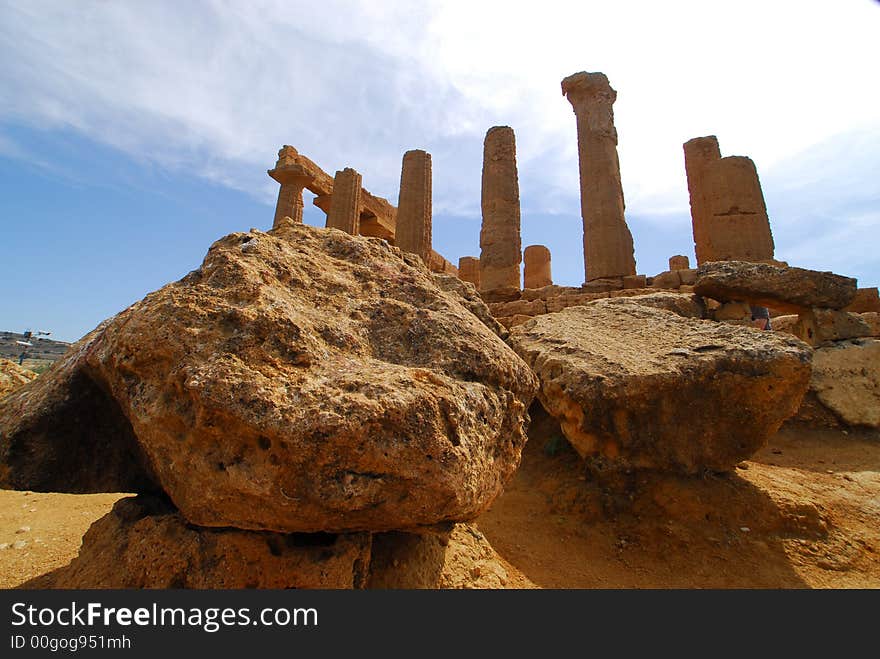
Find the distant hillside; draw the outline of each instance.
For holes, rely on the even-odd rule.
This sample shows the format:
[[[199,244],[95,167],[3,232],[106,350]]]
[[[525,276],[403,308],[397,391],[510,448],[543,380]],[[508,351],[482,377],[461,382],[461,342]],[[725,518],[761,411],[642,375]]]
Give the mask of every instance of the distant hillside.
[[[9,331],[0,331],[0,357],[17,362],[23,350],[27,350],[26,359],[55,362],[64,354],[71,344],[65,342],[48,339],[44,337],[32,337],[26,340],[23,334]],[[22,346],[16,341],[27,341],[31,343],[31,347]]]

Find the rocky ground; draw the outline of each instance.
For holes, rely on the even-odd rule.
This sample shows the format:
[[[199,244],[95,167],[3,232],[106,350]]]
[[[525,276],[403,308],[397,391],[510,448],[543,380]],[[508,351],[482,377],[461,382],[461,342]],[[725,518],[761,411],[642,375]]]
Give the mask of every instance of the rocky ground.
[[[578,588],[755,588],[880,588],[880,530],[876,523],[880,510],[880,433],[821,429],[787,425],[753,459],[742,463],[734,475],[688,478],[664,476],[645,478],[622,492],[606,488],[585,476],[581,460],[564,442],[555,441],[554,422],[537,414],[520,468],[502,496],[476,523],[498,553],[475,560],[465,544],[475,541],[469,532],[453,538],[448,551],[462,558],[452,562],[444,586]],[[81,538],[90,524],[108,512],[121,495],[68,495],[0,490],[0,587],[9,588],[68,563],[77,554]]]

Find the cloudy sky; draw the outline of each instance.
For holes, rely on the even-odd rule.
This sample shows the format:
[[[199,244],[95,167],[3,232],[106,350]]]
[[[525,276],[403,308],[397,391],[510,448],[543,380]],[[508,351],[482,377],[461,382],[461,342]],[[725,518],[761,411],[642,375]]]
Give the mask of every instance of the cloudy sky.
[[[558,83],[575,71],[605,71],[618,93],[615,114],[628,221],[635,240],[638,272],[652,275],[665,269],[668,255],[694,253],[681,143],[695,136],[717,134],[723,155],[749,155],[761,176],[779,258],[796,265],[857,276],[862,287],[880,283],[880,89],[877,73],[880,4],[869,0],[695,2],[464,2],[218,1],[0,1],[0,266],[5,292],[0,310],[0,330],[51,329],[61,339],[74,340],[132,301],[197,267],[211,242],[230,231],[270,227],[278,186],[265,175],[282,143],[292,144],[330,173],[349,165],[362,173],[365,187],[397,204],[401,156],[407,149],[422,148],[433,154],[434,247],[450,260],[479,253],[481,150],[486,129],[510,124],[516,132],[522,202],[523,244],[544,243],[552,250],[555,282],[574,286],[583,282],[575,121]],[[323,225],[324,215],[307,201],[306,222]]]

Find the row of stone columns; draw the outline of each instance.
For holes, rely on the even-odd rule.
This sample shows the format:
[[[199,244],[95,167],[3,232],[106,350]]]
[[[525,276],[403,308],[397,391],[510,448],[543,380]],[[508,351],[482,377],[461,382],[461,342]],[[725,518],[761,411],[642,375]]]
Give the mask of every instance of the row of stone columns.
[[[578,72],[562,80],[562,92],[573,107],[577,128],[585,282],[631,276],[636,274],[632,236],[626,223],[613,113],[616,93],[603,73]],[[737,156],[722,158],[715,136],[691,139],[684,146],[697,264],[715,260],[772,261],[773,241],[757,171],[751,159]],[[514,130],[506,125],[489,128],[484,141],[481,198],[480,258],[464,257],[459,261],[459,276],[486,291],[520,288],[520,265],[525,258],[525,288],[537,288],[552,284],[549,249],[535,244],[522,253],[520,229],[520,201]],[[428,264],[432,255],[432,156],[423,150],[410,150],[403,155],[395,241],[401,249],[418,255]],[[285,145],[270,176],[281,184],[273,226],[286,217],[302,223],[302,191],[311,181],[311,176],[298,162],[295,148]],[[361,176],[350,167],[336,173],[326,225],[358,235],[360,219]]]

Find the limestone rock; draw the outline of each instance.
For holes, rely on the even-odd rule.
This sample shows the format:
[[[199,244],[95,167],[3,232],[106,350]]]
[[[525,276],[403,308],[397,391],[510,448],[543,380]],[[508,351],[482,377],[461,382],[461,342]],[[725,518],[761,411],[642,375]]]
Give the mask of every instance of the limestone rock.
[[[476,526],[472,524],[457,524],[448,533],[426,534],[414,534],[394,532],[373,535],[369,587],[376,589],[495,589],[509,587],[512,576],[508,568]]]
[[[702,300],[697,296],[690,294],[678,293],[666,291],[657,291],[631,297],[619,297],[601,301],[602,305],[610,305],[621,304],[627,307],[632,303],[653,308],[669,311],[686,318],[695,318],[700,319],[705,317],[706,313]],[[588,304],[595,304],[598,302],[592,302]]]
[[[370,559],[370,534],[291,534],[203,528],[190,525],[174,508],[158,498],[139,496],[121,499],[109,513],[94,523],[85,534],[79,554],[69,565],[24,584],[30,588],[80,589],[179,588],[201,589],[290,588],[352,589],[365,587]]]
[[[829,272],[822,272],[793,267],[782,267],[765,263],[753,263],[738,261],[718,261],[704,264],[699,267],[695,288],[696,294],[722,301],[745,301],[755,305],[771,307],[779,311],[797,313],[816,307],[838,309],[850,303],[856,292],[856,280]]]
[[[880,339],[855,339],[816,349],[813,358],[813,370],[810,382],[810,389],[822,403],[849,425],[856,426],[880,427]]]
[[[671,271],[665,271],[654,276],[651,285],[653,288],[666,289],[678,289],[682,282],[680,271],[678,270]]]
[[[4,397],[20,387],[37,378],[37,374],[31,370],[21,367],[16,363],[6,359],[0,358],[0,398]]]
[[[154,492],[160,489],[129,422],[116,401],[86,373],[86,357],[100,340],[109,321],[105,322],[75,344],[42,376],[0,401],[0,487],[38,491],[82,493],[105,492]]]
[[[46,416],[37,410],[24,425],[11,418],[5,402],[0,403],[0,456],[19,456],[2,482],[31,488],[30,479],[46,482],[45,470],[64,470],[64,476],[48,479],[61,490],[86,491],[77,470],[108,471],[101,448],[133,443],[149,472],[191,524],[286,532],[391,530],[473,519],[493,501],[519,463],[528,406],[537,382],[525,364],[463,304],[460,294],[443,291],[418,258],[404,255],[383,241],[293,224],[271,233],[231,234],[212,245],[200,269],[152,294],[103,326],[69,365],[80,380],[94,390],[91,413],[95,419],[118,413],[118,432],[82,430],[90,450],[69,456],[64,464],[48,464],[28,447],[36,445],[56,457],[55,438],[81,411],[69,402],[65,413]],[[26,478],[15,472],[25,463]],[[35,397],[40,380],[29,386]]]
[[[876,312],[880,312],[880,297],[877,286],[869,288],[858,288],[852,300],[843,310],[855,313]]]
[[[809,382],[811,349],[793,337],[688,318],[641,305],[635,300],[618,299],[598,302],[539,317],[511,330],[509,343],[531,365],[541,381],[538,397],[543,406],[560,421],[564,434],[582,456],[616,468],[648,468],[697,473],[705,469],[723,471],[754,454],[797,408]]]
[[[713,315],[714,320],[718,321],[739,320],[746,320],[751,321],[751,308],[749,304],[742,302],[725,302],[718,308],[714,310]]]
[[[834,341],[872,336],[873,330],[869,321],[860,314],[828,309],[813,309],[799,315],[797,323],[792,327],[792,333],[802,340],[814,346],[822,345]]]

